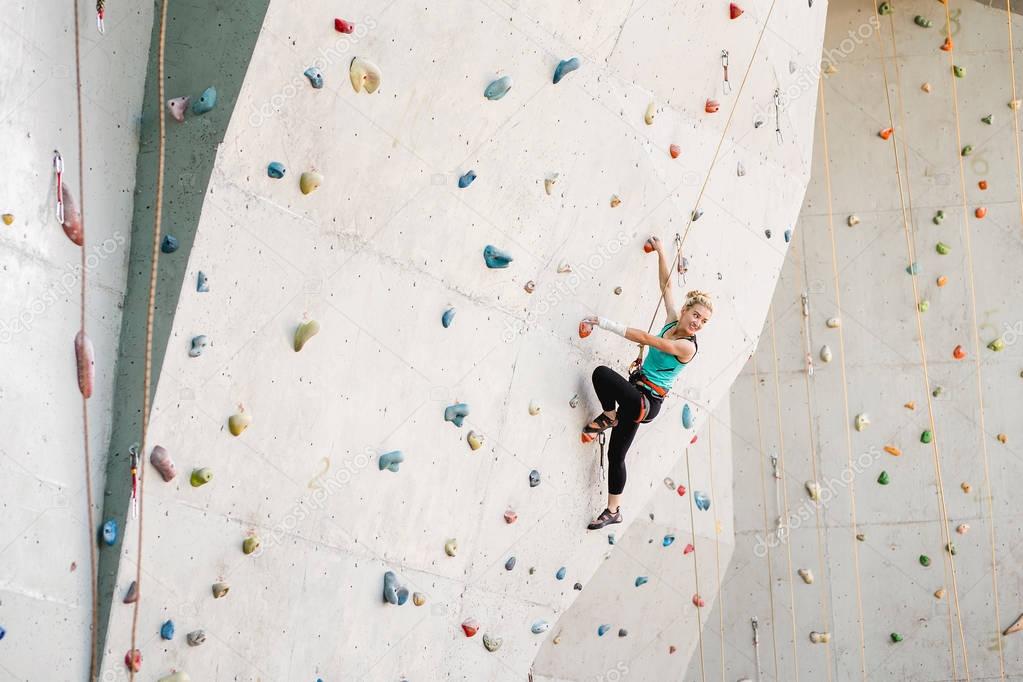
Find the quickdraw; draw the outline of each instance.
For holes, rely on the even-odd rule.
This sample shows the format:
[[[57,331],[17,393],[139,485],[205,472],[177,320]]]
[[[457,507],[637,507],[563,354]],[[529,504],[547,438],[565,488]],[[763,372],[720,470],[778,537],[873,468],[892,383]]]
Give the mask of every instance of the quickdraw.
[[[63,224],[64,220],[64,208],[62,192],[63,160],[61,155],[58,150],[54,150],[53,164],[56,180],[56,209],[57,219],[59,223]]]
[[[599,444],[600,456],[600,464],[602,479],[606,481],[605,458],[605,454],[606,432],[601,431],[598,435],[597,439]]]
[[[723,80],[722,90],[724,94],[730,94],[732,90],[728,75],[729,55],[728,50],[722,50],[721,55],[721,59],[724,77]]]
[[[784,140],[780,124],[780,111],[781,107],[780,100],[780,90],[776,88],[774,92],[774,101],[776,120],[776,133],[778,144],[783,144]]]
[[[105,34],[105,25],[104,21],[105,17],[105,0],[97,0],[96,6],[97,20],[97,29],[100,34]]]
[[[131,490],[131,503],[132,519],[138,518],[138,471],[139,457],[137,444],[133,444],[129,449],[130,460]]]

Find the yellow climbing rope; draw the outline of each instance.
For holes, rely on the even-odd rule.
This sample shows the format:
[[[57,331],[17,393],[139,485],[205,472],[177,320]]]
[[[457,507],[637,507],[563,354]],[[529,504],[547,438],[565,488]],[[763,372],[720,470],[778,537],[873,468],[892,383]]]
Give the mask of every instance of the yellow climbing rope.
[[[161,7],[158,64],[158,87],[157,116],[159,120],[159,144],[155,212],[152,242],[149,295],[147,313],[141,432],[139,455],[144,461],[150,406],[152,351],[156,290],[161,229],[165,163],[166,123],[163,108],[164,103],[166,26],[168,0],[161,0]],[[138,478],[138,516],[136,562],[136,585],[138,597],[134,603],[131,630],[131,651],[135,652],[139,611],[143,596],[142,583],[144,515],[144,472],[146,467],[140,463]],[[129,667],[129,681],[134,681],[134,669]]]
[[[91,476],[91,462],[88,409],[88,398],[82,393],[83,445],[87,510],[87,528],[90,570],[91,608],[91,627],[89,639],[89,680],[97,679],[96,642],[99,625],[98,619],[99,605],[97,566],[94,513]],[[79,10],[77,1],[73,1],[75,29],[76,104],[78,143],[79,196],[79,211],[81,223],[82,241],[80,248],[81,265],[80,276],[80,330],[84,336],[86,328],[86,304],[87,276],[85,240],[87,235],[85,206],[86,202],[84,160],[84,147]]]

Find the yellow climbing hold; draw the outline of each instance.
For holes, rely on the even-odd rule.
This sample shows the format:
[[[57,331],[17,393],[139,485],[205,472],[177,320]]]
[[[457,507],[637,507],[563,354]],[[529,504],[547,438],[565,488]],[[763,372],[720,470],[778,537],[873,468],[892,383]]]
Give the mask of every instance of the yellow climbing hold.
[[[915,410],[915,403],[914,401],[910,401],[906,403],[905,402],[904,407],[911,410]]]
[[[300,177],[300,189],[303,194],[307,195],[313,192],[322,184],[323,176],[319,173],[315,171],[308,171],[302,173]]]
[[[814,581],[814,577],[812,571],[809,569],[798,569],[797,573],[802,579],[806,584],[812,584]]]
[[[938,589],[933,593],[935,598],[940,600],[944,598],[946,594],[946,591],[944,587]]]
[[[553,173],[553,174],[544,179],[544,188],[547,195],[550,196],[558,177],[558,173]]]
[[[483,446],[484,440],[483,434],[479,434],[475,431],[470,431],[467,437],[467,441],[473,451],[480,449]]]
[[[610,205],[613,209],[621,204],[621,199],[616,195],[612,195],[611,199],[610,200]]]
[[[651,125],[653,124],[656,111],[655,104],[652,100],[648,106],[644,115],[644,120],[647,125]]]
[[[14,221],[14,215],[9,213],[4,213],[0,217],[5,225],[10,226]]]
[[[293,345],[295,352],[301,351],[305,344],[320,331],[320,326],[318,322],[313,320],[303,322],[296,328]]]
[[[422,606],[426,601],[426,595],[420,592],[414,592],[412,598],[415,606]]]
[[[231,435],[238,436],[251,425],[252,421],[251,415],[240,412],[229,417],[228,424]]]
[[[854,424],[856,431],[861,432],[865,430],[868,425],[869,427],[870,421],[869,416],[865,413],[861,413],[855,417]]]
[[[999,433],[996,437],[999,442],[1003,444],[1007,443],[1007,435],[1004,433]]]

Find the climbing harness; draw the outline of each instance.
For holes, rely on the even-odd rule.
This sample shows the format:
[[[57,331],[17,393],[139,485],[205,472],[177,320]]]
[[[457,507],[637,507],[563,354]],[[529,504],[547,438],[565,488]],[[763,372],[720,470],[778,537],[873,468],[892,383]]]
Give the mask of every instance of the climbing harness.
[[[132,519],[138,518],[138,467],[139,461],[138,444],[133,444],[129,449],[129,457],[131,481],[131,503]]]
[[[728,75],[729,55],[728,50],[722,50],[721,55],[721,59],[723,71],[723,79],[722,90],[724,94],[730,94],[732,90]]]
[[[784,140],[780,124],[780,111],[781,107],[780,100],[780,90],[776,88],[773,95],[776,121],[776,136],[778,144],[782,144]]]
[[[105,25],[104,21],[105,17],[105,0],[97,0],[96,6],[97,20],[97,29],[100,34],[105,34]]]
[[[56,181],[56,209],[57,219],[59,223],[64,223],[64,208],[62,191],[63,171],[63,160],[59,150],[54,150],[53,165]]]

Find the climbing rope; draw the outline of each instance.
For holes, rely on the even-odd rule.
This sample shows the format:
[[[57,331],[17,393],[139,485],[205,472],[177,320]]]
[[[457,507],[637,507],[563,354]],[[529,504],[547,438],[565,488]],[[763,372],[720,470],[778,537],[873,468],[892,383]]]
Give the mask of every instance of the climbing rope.
[[[715,534],[715,558],[717,598],[720,604],[724,604],[724,597],[721,580],[720,553],[720,544],[718,506],[714,504],[713,511]],[[707,420],[707,427],[708,455],[711,493],[712,498],[716,499],[716,491],[714,473],[714,454],[712,432],[712,426],[713,420]],[[719,631],[721,671],[721,682],[725,682],[725,634],[723,608],[718,608],[719,618]]]
[[[1018,110],[1013,108],[1014,137],[1016,149],[1017,187],[1019,198],[1021,220],[1023,224],[1023,169],[1021,169],[1021,149]],[[1014,50],[1012,32],[1012,21],[1011,0],[1006,0],[1007,30],[1009,50],[1011,96],[1013,104],[1017,101],[1016,80],[1014,61]],[[999,650],[1001,655],[1001,644],[999,639]]]
[[[841,291],[834,226],[833,198],[830,171],[830,158],[827,129],[827,115],[824,80],[822,77],[819,81],[819,95],[827,204],[828,227],[831,246],[831,257],[836,310],[842,311]],[[861,675],[863,682],[867,681],[861,576],[858,543],[858,529],[856,505],[855,476],[849,482],[852,541],[857,611],[859,628]],[[843,328],[840,324],[838,328],[843,408],[847,454],[847,466],[850,471],[855,471],[853,464],[853,452],[849,414],[850,415],[846,358]]]
[[[761,472],[761,486],[762,490],[764,527],[765,538],[770,537],[770,531],[767,508],[766,473],[764,466],[765,455],[763,431],[761,416],[759,396],[759,386],[760,380],[755,351],[752,356],[753,368],[753,390],[755,413],[758,433],[759,457]],[[777,647],[777,640],[775,608],[775,602],[773,590],[774,581],[770,547],[770,542],[765,543],[767,564],[769,597],[771,617],[772,645],[775,669],[774,679],[779,679],[779,661]],[[757,653],[758,659],[757,667],[759,676],[759,653]]]
[[[706,682],[706,676],[703,639],[702,634],[703,629],[701,615],[702,606],[695,603],[698,599],[702,604],[702,596],[700,592],[698,563],[696,550],[697,538],[695,527],[695,513],[693,501],[694,494],[690,493],[689,497],[691,537],[694,550],[692,553],[696,595],[694,599],[697,614],[697,626],[700,660],[701,678],[702,682]],[[692,490],[689,448],[685,447],[685,453],[687,476],[687,489]]]
[[[735,113],[740,99],[775,7],[777,0],[772,0],[737,92],[735,102],[732,106],[711,160],[710,164],[699,191],[692,211],[681,238],[676,238],[677,250],[674,261],[669,269],[669,273],[681,264],[682,254],[682,248],[689,233],[692,224],[699,215],[699,207]],[[647,334],[651,333],[662,303],[664,291],[670,281],[670,276],[661,284],[659,297],[654,312],[648,325]],[[637,367],[642,365],[645,348],[644,344],[639,344],[639,353],[632,366]],[[671,193],[678,189],[679,185],[672,189]]]
[[[96,542],[93,532],[95,528],[91,475],[91,462],[88,409],[88,398],[82,393],[83,441],[87,510],[87,544],[89,548],[91,601],[91,621],[89,659],[89,680],[96,680],[96,639],[99,627],[98,617],[99,605],[96,547]],[[85,336],[87,276],[85,241],[85,215],[84,131],[83,120],[80,37],[78,1],[73,0],[75,25],[75,49],[79,190],[79,212],[82,228],[82,242],[80,246],[81,266],[80,299],[80,333]],[[57,193],[60,218],[63,222],[62,178],[64,165],[58,153],[55,158],[55,168],[58,174],[58,184]]]
[[[813,414],[814,403],[810,380],[813,374],[812,355],[809,324],[809,302],[804,288],[802,276],[803,266],[798,257],[798,245],[794,241],[792,253],[796,274],[796,288],[803,298],[803,311],[800,332],[803,343],[803,349],[807,359],[807,370],[803,373],[806,396],[808,427],[809,452],[811,468],[811,480],[817,485],[820,481],[817,464],[818,450],[815,444]],[[824,554],[823,524],[821,504],[817,499],[814,505],[816,527],[818,562],[818,569],[821,579],[822,596],[819,602],[821,611],[822,625],[826,630],[830,624],[830,597],[828,589],[829,583],[826,579],[826,564]],[[831,682],[832,678],[830,647],[825,647],[825,652],[827,671],[827,680]]]
[[[772,353],[779,443],[778,450],[779,454],[778,463],[780,469],[778,478],[781,482],[783,506],[783,514],[781,518],[787,523],[789,516],[789,509],[787,489],[785,478],[784,454],[785,450],[783,420],[781,410],[780,370],[779,372],[774,308],[772,304],[769,310],[769,317],[771,332]],[[785,542],[787,560],[792,640],[792,647],[795,682],[799,681],[799,665],[796,629],[795,600],[793,582],[793,571],[791,551],[791,542]]]
[[[963,219],[961,230],[966,245],[968,281],[970,294],[974,368],[979,413],[978,426],[985,480],[987,521],[991,550],[991,573],[995,624],[994,628],[1000,667],[1000,680],[1005,678],[1004,656],[1002,643],[995,536],[995,519],[993,511],[993,490],[991,485],[986,433],[985,407],[980,358],[981,346],[978,328],[976,290],[969,216],[966,200],[966,183],[963,156],[959,154],[959,169]],[[957,87],[955,75],[951,74],[952,52],[949,51],[953,111],[956,130],[957,148],[962,149]],[[1010,65],[1012,62],[1012,47],[1010,0],[1006,0],[1009,41]],[[949,8],[945,5],[947,38],[951,41]],[[1017,147],[1019,143],[1017,117],[1014,110],[1013,116]],[[1015,100],[1015,73],[1012,65],[1013,96]],[[1020,160],[1017,153],[1017,165]]]
[[[159,121],[159,144],[155,211],[151,253],[150,283],[147,313],[141,433],[138,453],[145,453],[150,405],[153,333],[162,214],[165,163],[166,123],[163,105],[165,99],[164,86],[167,7],[169,0],[161,0],[160,33],[159,37],[157,114]],[[136,650],[137,629],[140,606],[142,599],[142,581],[144,513],[144,467],[139,468],[137,484],[138,514],[136,559],[136,579],[137,597],[134,603],[131,630],[131,653]],[[133,666],[129,666],[129,681],[134,682],[135,673]]]
[[[941,524],[941,534],[945,547],[945,560],[951,574],[956,619],[958,623],[963,656],[963,661],[967,682],[971,679],[970,674],[967,649],[961,615],[954,558],[948,548],[952,544],[949,535],[947,510],[944,497],[944,488],[929,376],[925,338],[919,304],[920,298],[915,276],[911,274],[915,318],[919,340],[918,345],[922,365],[926,400],[931,433],[932,457],[938,489],[939,512]],[[904,178],[898,154],[897,145],[893,145],[904,232],[909,260],[911,264],[916,262],[915,245],[910,224],[910,217],[907,212],[907,197],[908,187],[904,188]],[[895,120],[889,90],[886,62],[883,45],[879,39],[878,44],[890,126],[894,132]],[[946,7],[946,35],[950,36],[950,18]],[[871,2],[875,20],[880,26],[880,18],[876,6]],[[896,45],[893,31],[893,53],[898,54]],[[955,666],[955,654],[954,647],[949,647]],[[901,83],[897,84],[901,91]],[[900,141],[897,134],[896,141]]]

